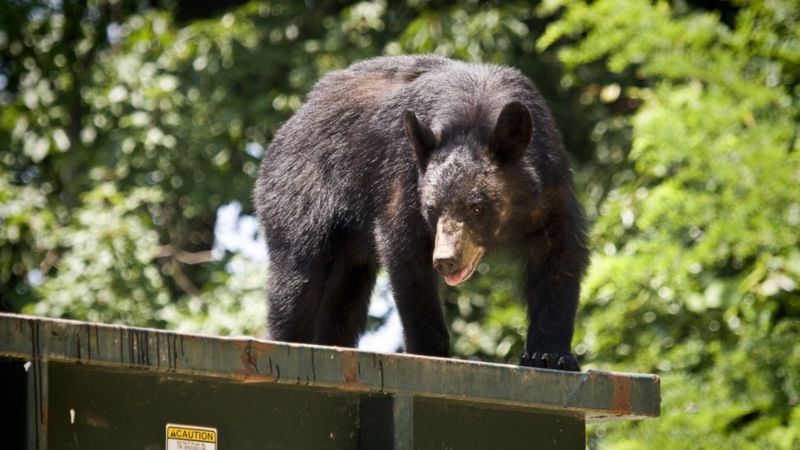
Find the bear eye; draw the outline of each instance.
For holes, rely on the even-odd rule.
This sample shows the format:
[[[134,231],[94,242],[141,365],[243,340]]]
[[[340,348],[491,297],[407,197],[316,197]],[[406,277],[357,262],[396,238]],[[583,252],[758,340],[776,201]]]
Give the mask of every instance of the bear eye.
[[[434,218],[437,214],[436,208],[434,206],[430,205],[426,205],[424,208],[424,214],[429,218]]]
[[[483,209],[481,206],[477,205],[471,207],[471,212],[473,216],[478,216],[482,214],[483,213]]]

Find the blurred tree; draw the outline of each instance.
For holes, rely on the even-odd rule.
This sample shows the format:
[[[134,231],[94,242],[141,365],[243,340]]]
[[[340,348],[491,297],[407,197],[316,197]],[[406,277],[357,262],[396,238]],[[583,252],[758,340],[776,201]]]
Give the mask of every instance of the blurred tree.
[[[325,34],[324,17],[336,4],[314,10],[294,3],[252,4],[218,18],[176,26],[170,10],[161,10],[142,2],[66,1],[3,4],[0,46],[0,72],[3,78],[0,141],[9,150],[1,158],[4,194],[13,199],[20,193],[36,197],[36,202],[17,202],[2,212],[3,244],[0,254],[0,278],[5,308],[18,310],[41,296],[31,286],[63,277],[77,279],[61,258],[85,243],[56,238],[58,228],[83,225],[74,222],[87,206],[83,195],[101,183],[111,183],[119,192],[128,193],[139,187],[150,187],[160,194],[157,200],[147,205],[151,218],[149,228],[157,232],[158,240],[141,239],[163,280],[159,285],[171,298],[198,297],[224,272],[225,262],[210,255],[216,209],[221,203],[235,199],[248,200],[260,152],[277,126],[299,105],[301,96],[322,71],[312,64],[314,54],[301,50],[306,41]],[[158,324],[143,316],[135,324]],[[84,262],[90,266],[92,255],[89,251]]]
[[[798,151],[798,72],[800,68],[800,5],[790,1],[736,3],[739,11],[727,26],[716,15],[662,3],[603,0],[590,3],[566,3],[561,16],[537,42],[540,49],[568,41],[559,50],[560,59],[570,71],[600,64],[613,73],[632,73],[618,84],[599,89],[599,101],[613,88],[614,97],[636,99],[640,104],[635,113],[610,116],[630,129],[631,141],[624,147],[625,167],[613,176],[598,210],[592,236],[596,251],[584,288],[583,319],[579,339],[589,358],[602,366],[666,373],[664,419],[616,429],[604,442],[622,448],[658,441],[661,448],[731,447],[736,448],[796,448],[800,443],[800,319],[798,227],[800,220],[800,158]]]
[[[303,96],[323,73],[361,58],[383,54],[434,52],[463,59],[514,65],[530,76],[549,100],[577,169],[578,188],[592,226],[593,265],[586,281],[575,346],[585,367],[654,372],[664,375],[664,416],[656,421],[593,428],[591,448],[796,448],[800,443],[800,245],[800,163],[798,133],[800,118],[800,7],[791,0],[738,1],[548,0],[531,7],[530,2],[365,1],[351,4],[328,0],[217,3],[210,10],[182,0],[0,1],[0,308],[48,315],[224,334],[259,334],[263,321],[263,263],[212,246],[218,208],[236,200],[247,210],[260,155],[279,125],[301,104]],[[516,290],[516,262],[497,254],[463,288],[443,290],[456,355],[493,361],[515,361],[521,351],[526,319]]]

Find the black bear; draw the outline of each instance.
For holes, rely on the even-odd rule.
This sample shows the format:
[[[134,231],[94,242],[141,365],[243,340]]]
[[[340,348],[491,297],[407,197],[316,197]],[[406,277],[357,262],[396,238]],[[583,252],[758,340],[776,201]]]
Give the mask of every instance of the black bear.
[[[404,330],[406,352],[446,357],[449,352],[449,338],[437,292],[436,271],[452,286],[469,278],[487,250],[504,246],[518,253],[524,263],[524,289],[530,322],[522,365],[570,370],[580,370],[570,349],[581,279],[588,262],[583,216],[572,188],[572,173],[563,145],[546,103],[530,81],[515,69],[493,65],[471,64],[434,56],[400,56],[369,59],[330,73],[315,85],[303,106],[279,130],[265,154],[253,197],[266,237],[270,260],[267,285],[269,337],[276,340],[354,347],[366,326],[368,304],[379,266],[386,267]]]

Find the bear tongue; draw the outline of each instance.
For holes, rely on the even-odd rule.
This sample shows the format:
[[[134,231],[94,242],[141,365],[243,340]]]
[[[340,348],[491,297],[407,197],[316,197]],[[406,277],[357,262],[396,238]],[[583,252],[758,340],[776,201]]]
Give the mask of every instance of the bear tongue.
[[[472,272],[472,266],[467,266],[461,271],[455,274],[444,276],[445,281],[448,285],[453,286],[457,285],[467,279]]]

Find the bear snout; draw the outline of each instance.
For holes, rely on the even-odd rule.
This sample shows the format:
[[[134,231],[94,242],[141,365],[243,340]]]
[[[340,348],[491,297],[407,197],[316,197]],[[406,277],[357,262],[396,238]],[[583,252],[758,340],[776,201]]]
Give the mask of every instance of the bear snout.
[[[445,276],[450,275],[462,267],[462,240],[464,236],[464,224],[448,217],[444,217],[438,220],[433,255],[433,266],[441,275]]]
[[[433,265],[436,271],[445,276],[453,274],[457,269],[460,265],[457,259],[452,257],[448,258],[436,258],[436,256],[433,260]]]
[[[475,269],[484,252],[484,248],[474,242],[464,223],[445,216],[438,221],[433,254],[433,267],[445,280],[451,286],[457,285],[469,278]]]

